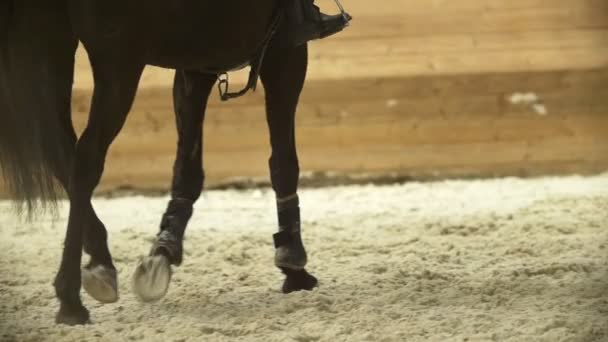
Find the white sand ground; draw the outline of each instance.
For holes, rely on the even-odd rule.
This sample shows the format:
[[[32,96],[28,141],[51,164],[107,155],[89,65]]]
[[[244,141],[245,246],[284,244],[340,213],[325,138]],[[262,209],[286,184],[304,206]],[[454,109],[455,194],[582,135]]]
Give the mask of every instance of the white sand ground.
[[[139,304],[130,289],[130,278],[138,257],[147,251],[167,199],[136,197],[95,200],[95,206],[110,231],[110,244],[119,272],[121,299],[117,304],[100,305],[83,293],[84,302],[91,310],[93,325],[77,328],[53,325],[57,305],[51,283],[58,265],[66,215],[65,205],[57,219],[45,217],[28,226],[9,216],[9,203],[0,203],[0,341],[356,341],[608,341],[608,175],[585,178],[575,177],[526,180],[453,181],[385,186],[349,186],[301,191],[304,236],[310,255],[309,271],[320,278],[321,286],[314,291],[282,295],[279,290],[283,277],[272,265],[273,253],[271,238],[275,224],[273,196],[269,190],[207,192],[197,207],[187,235],[185,262],[177,271],[167,297],[157,304]]]

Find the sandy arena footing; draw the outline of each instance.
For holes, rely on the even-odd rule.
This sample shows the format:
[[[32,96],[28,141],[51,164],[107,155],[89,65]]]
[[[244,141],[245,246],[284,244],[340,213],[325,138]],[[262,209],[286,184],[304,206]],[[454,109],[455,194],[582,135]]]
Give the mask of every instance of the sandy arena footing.
[[[0,341],[322,341],[547,341],[608,341],[608,175],[601,176],[418,183],[388,186],[346,186],[300,191],[304,238],[309,254],[308,270],[320,279],[320,287],[313,291],[282,295],[279,290],[283,277],[273,265],[272,233],[276,230],[272,191],[266,189],[243,191],[209,191],[198,203],[187,233],[184,264],[176,270],[168,295],[156,304],[139,303],[130,288],[131,276],[139,257],[148,251],[168,198],[132,197],[94,200],[95,208],[109,230],[110,247],[119,272],[120,300],[117,304],[101,305],[83,293],[83,301],[91,311],[92,325],[81,327],[56,326],[53,319],[58,306],[51,284],[57,269],[64,235],[67,205],[62,206],[57,217],[46,215],[29,224],[12,217],[9,202],[0,202]]]

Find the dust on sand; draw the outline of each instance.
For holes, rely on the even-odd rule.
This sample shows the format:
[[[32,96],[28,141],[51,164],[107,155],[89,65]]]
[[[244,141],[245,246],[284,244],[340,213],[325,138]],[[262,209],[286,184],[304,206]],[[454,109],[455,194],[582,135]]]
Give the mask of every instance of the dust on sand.
[[[130,290],[130,277],[139,257],[148,250],[167,199],[138,197],[94,200],[96,211],[109,229],[111,247],[119,273],[121,299],[117,304],[100,305],[83,293],[84,304],[91,310],[93,325],[82,327],[54,326],[53,319],[58,306],[51,283],[58,265],[64,233],[67,205],[62,208],[58,218],[46,216],[29,225],[10,216],[10,203],[0,203],[0,341],[301,341],[608,341],[608,175],[592,177],[575,177],[522,180],[452,181],[384,186],[348,186],[301,191],[304,236],[309,252],[308,270],[320,279],[320,287],[314,291],[283,295],[279,291],[283,278],[272,265],[275,218],[272,192],[266,189],[245,191],[210,191],[199,201],[187,234],[185,262],[176,272],[167,297],[156,304],[140,304]]]

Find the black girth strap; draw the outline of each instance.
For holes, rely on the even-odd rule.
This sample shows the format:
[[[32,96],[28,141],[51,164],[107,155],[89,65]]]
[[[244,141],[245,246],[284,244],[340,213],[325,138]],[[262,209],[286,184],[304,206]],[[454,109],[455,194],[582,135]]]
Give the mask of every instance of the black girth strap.
[[[243,89],[237,92],[229,92],[229,79],[227,71],[218,75],[218,87],[221,100],[226,101],[243,96],[250,90],[255,91],[266,51],[280,24],[284,11],[282,6],[279,6],[269,30],[267,32],[260,46],[249,61],[250,67],[251,67],[247,84]]]

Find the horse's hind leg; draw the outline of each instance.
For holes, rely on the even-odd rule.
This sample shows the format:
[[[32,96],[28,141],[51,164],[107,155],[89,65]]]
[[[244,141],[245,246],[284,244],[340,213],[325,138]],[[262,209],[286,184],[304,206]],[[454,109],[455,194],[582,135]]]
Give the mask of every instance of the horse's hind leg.
[[[204,182],[204,173],[202,165],[202,153],[203,139],[202,128],[207,100],[212,88],[216,81],[216,76],[202,73],[177,70],[175,75],[174,86],[174,105],[178,135],[178,143],[173,175],[171,198],[160,224],[160,231],[148,257],[143,258],[138,266],[134,275],[134,291],[143,301],[151,301],[159,299],[166,293],[169,285],[171,273],[170,264],[178,266],[182,263],[182,246],[185,229],[192,214],[193,204],[200,196]]]
[[[114,59],[110,61],[96,60],[95,55],[90,53],[95,80],[95,85],[89,122],[76,147],[69,185],[70,211],[64,249],[60,268],[55,280],[55,289],[61,305],[56,319],[58,323],[73,324],[81,324],[88,321],[88,312],[82,304],[79,294],[81,283],[80,263],[83,245],[83,228],[93,212],[91,197],[103,171],[106,154],[111,143],[122,127],[132,104],[143,67],[140,63],[127,64],[119,59]]]
[[[116,272],[107,243],[107,233],[103,224],[98,218],[91,207],[87,212],[82,214],[87,216],[84,220],[84,236],[83,243],[84,251],[91,256],[91,261],[82,269],[82,284],[85,290],[94,298],[104,303],[113,302],[118,299]],[[57,93],[51,99],[57,102],[50,108],[56,108],[51,114],[56,115],[63,132],[57,137],[63,149],[65,158],[63,162],[53,165],[54,175],[69,195],[70,174],[73,164],[76,151],[77,136],[74,130],[71,118],[71,90],[73,78],[73,60],[76,47],[76,41],[74,41],[72,51],[67,51],[63,63],[54,63],[58,68],[58,76],[54,82],[57,85],[49,90]]]
[[[108,303],[115,302],[118,298],[118,292],[117,275],[107,243],[107,233],[103,224],[97,216],[92,207],[89,207],[85,213],[81,213],[85,216],[83,227],[83,250],[92,257],[90,261],[81,271],[82,287],[95,299],[103,303]],[[61,113],[60,122],[64,129],[64,134],[59,137],[65,153],[66,159],[64,164],[58,165],[54,165],[54,170],[55,176],[62,185],[70,198],[69,179],[69,175],[73,164],[76,151],[76,144],[77,138],[72,125],[69,107]]]
[[[299,174],[299,169],[295,138],[295,112],[305,79],[307,66],[307,46],[302,46],[295,48],[285,48],[278,46],[273,46],[269,50],[261,72],[261,77],[266,93],[267,120],[269,128],[272,152],[269,162],[272,186],[276,194],[279,229],[278,233],[274,235],[275,249],[275,265],[281,269],[286,276],[282,289],[284,293],[301,290],[310,290],[317,285],[317,280],[305,271],[304,267],[307,262],[307,255],[301,239],[300,226],[300,214],[297,190]]]
[[[47,150],[44,154],[49,158],[48,162],[55,176],[64,187],[73,205],[70,212],[70,222],[67,229],[61,265],[54,284],[57,296],[61,303],[60,311],[56,318],[58,322],[72,324],[85,323],[89,318],[88,312],[81,303],[79,293],[81,283],[80,274],[80,261],[82,249],[82,228],[84,220],[77,220],[77,216],[87,217],[78,206],[76,193],[72,192],[71,177],[76,151],[76,136],[72,126],[70,117],[71,95],[73,78],[74,58],[77,42],[71,31],[69,20],[61,6],[34,6],[26,3],[18,7],[22,16],[29,19],[22,26],[17,18],[10,34],[17,39],[26,39],[29,44],[10,44],[8,52],[14,63],[21,66],[18,73],[20,78],[31,81],[36,80],[44,85],[40,94],[36,91],[27,95],[32,97],[27,100],[25,94],[18,96],[18,101],[36,102],[35,109],[42,109],[49,118],[45,118],[48,123],[59,124],[59,129],[53,128],[48,130],[54,135],[45,138],[57,140],[60,144],[44,144],[40,147]],[[41,34],[31,34],[38,31]],[[15,80],[15,84],[20,84]]]

